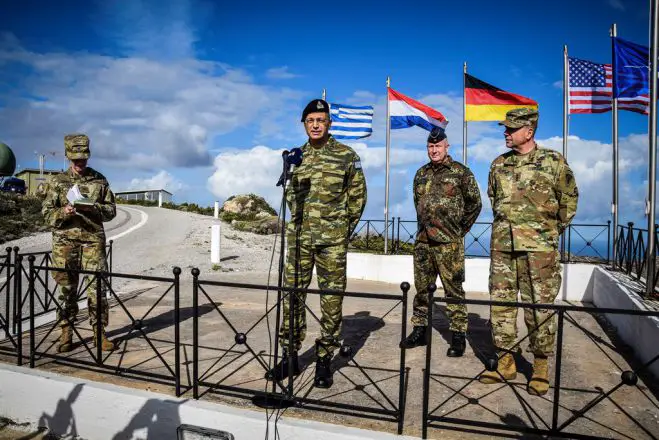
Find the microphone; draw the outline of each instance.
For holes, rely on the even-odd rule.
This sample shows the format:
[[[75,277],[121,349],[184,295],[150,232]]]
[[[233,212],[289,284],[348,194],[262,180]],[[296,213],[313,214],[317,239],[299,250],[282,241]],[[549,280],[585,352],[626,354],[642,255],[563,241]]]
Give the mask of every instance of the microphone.
[[[298,166],[302,163],[303,154],[301,149],[299,148],[294,148],[287,154],[286,159],[287,164],[291,165]]]
[[[302,162],[302,158],[303,154],[301,148],[295,148],[290,151],[286,150],[282,151],[282,156],[284,163],[284,170],[277,183],[276,186],[282,186],[289,177],[290,167],[291,165],[295,166],[299,166]]]

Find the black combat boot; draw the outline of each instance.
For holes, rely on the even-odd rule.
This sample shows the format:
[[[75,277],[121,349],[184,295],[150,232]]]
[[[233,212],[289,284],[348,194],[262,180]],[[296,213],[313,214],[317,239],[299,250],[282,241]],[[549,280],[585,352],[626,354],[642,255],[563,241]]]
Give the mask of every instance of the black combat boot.
[[[447,351],[447,357],[461,357],[464,353],[466,346],[466,341],[465,343],[466,336],[464,332],[457,332],[453,331],[452,334],[452,338],[450,346]]]
[[[284,379],[288,378],[289,372],[289,358],[288,353],[284,352],[281,361],[275,366],[269,370],[265,374],[265,379],[269,381],[280,381]],[[298,360],[298,355],[297,351],[292,351],[292,355],[293,375],[296,376],[300,374],[300,370]]]
[[[427,326],[414,326],[413,331],[399,344],[400,348],[404,348],[408,349],[420,346],[426,346],[426,334]]]
[[[318,388],[322,388],[326,389],[331,387],[333,384],[333,379],[330,364],[332,356],[330,355],[326,355],[322,357],[318,357],[316,364],[316,367],[314,381],[314,386]]]

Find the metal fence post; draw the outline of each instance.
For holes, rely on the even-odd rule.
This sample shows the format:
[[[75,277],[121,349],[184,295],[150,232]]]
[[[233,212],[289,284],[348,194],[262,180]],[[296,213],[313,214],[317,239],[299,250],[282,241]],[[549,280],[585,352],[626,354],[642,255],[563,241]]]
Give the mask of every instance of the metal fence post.
[[[556,343],[555,367],[554,388],[552,415],[552,426],[551,430],[554,434],[557,432],[558,420],[558,416],[560,393],[561,367],[562,361],[562,354],[564,319],[564,310],[558,310],[558,317]]]
[[[113,240],[110,240],[109,243],[108,268],[108,272],[112,273],[113,271]],[[109,276],[107,281],[109,286],[112,287],[112,278],[113,277]]]
[[[21,296],[20,293],[21,288],[19,282],[19,281],[22,276],[21,273],[21,265],[19,262],[19,249],[18,245],[13,247],[14,255],[14,265],[13,270],[14,284],[14,288],[12,306],[12,332],[16,334],[17,328],[17,317],[18,313],[17,302],[17,298],[19,301]]]
[[[570,263],[571,261],[571,235],[572,225],[569,225],[568,227],[567,254],[567,263]]]
[[[628,222],[628,234],[627,241],[628,239],[627,252],[627,265],[626,272],[629,276],[630,272],[631,274],[632,264],[633,238],[633,227],[634,223],[632,222]]]
[[[366,248],[368,251],[369,247],[369,243],[370,227],[370,220],[367,220],[366,223],[366,241]]]
[[[193,268],[191,272],[193,277],[193,344],[193,396],[194,400],[199,398],[199,378],[198,363],[199,359],[198,354],[198,312],[199,314],[198,305],[198,277],[201,271],[197,268]]]
[[[401,348],[400,353],[399,391],[398,416],[399,417],[398,424],[398,435],[402,435],[404,418],[405,398],[404,394],[405,390],[405,377],[406,355],[406,350]],[[401,340],[405,340],[407,332],[408,292],[410,289],[410,284],[407,282],[401,282],[400,287],[403,293],[402,306]]]
[[[12,248],[7,246],[6,250],[7,254],[5,265],[6,273],[6,286],[5,290],[6,294],[5,309],[5,320],[6,330],[7,334],[10,334],[12,327],[13,320],[11,318],[11,305],[10,303],[11,287],[13,272],[12,274],[13,267],[11,261],[11,255]]]
[[[180,362],[180,277],[181,271],[180,267],[177,266],[173,268],[174,280],[174,308],[175,330],[175,393],[178,398],[181,394],[181,385]]]
[[[434,311],[434,293],[438,287],[432,282],[428,287],[428,310],[427,319],[426,342],[426,359],[424,375],[423,390],[423,402],[422,425],[422,438],[427,439],[428,424],[429,414],[428,415],[429,405],[429,393],[431,358],[432,353],[431,352],[433,327],[432,323]]]
[[[97,358],[96,361],[98,365],[102,365],[103,361],[102,356],[102,334],[103,330],[102,325],[102,300],[104,299],[101,292],[102,290],[102,277],[101,272],[96,272],[96,290],[95,294],[96,298],[96,302],[95,306],[96,312],[96,320],[94,332],[96,351]]]
[[[34,304],[35,286],[34,288],[35,274],[34,263],[36,258],[33,254],[28,257],[29,265],[29,282],[28,286],[29,302],[29,320],[30,324],[29,333],[29,364],[30,368],[34,368],[35,364],[35,324],[34,315],[35,313]]]
[[[14,247],[15,254],[14,277],[14,310],[15,330],[17,338],[17,365],[21,366],[23,365],[22,338],[22,262],[23,256],[18,254],[18,247]]]
[[[611,264],[611,235],[611,220],[608,220],[607,223],[607,264]],[[613,253],[615,256],[615,249]],[[615,242],[614,244],[614,249],[615,247]]]

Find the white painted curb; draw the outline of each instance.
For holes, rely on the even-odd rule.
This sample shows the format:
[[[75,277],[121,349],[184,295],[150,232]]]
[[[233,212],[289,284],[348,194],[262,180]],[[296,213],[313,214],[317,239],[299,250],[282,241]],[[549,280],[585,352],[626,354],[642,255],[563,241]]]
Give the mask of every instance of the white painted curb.
[[[234,435],[235,440],[265,439],[266,427],[266,413],[206,402],[175,398],[167,395],[117,386],[112,384],[90,382],[53,373],[8,365],[0,365],[0,415],[19,423],[29,423],[34,430],[38,426],[47,426],[54,433],[61,436],[73,434],[87,440],[123,440],[143,438],[163,440],[176,439],[176,430],[179,425],[186,424],[229,432]],[[420,437],[403,436],[306,420],[282,417],[277,426],[280,440],[416,440]],[[275,439],[273,416],[269,428],[268,439]]]

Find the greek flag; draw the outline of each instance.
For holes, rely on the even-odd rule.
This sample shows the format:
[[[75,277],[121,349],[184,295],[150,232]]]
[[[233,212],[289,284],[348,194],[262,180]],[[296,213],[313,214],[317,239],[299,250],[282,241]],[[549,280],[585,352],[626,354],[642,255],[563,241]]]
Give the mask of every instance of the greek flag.
[[[351,106],[340,104],[330,103],[330,109],[332,125],[330,130],[330,134],[337,139],[358,139],[367,137],[371,135],[372,131],[373,106]]]

